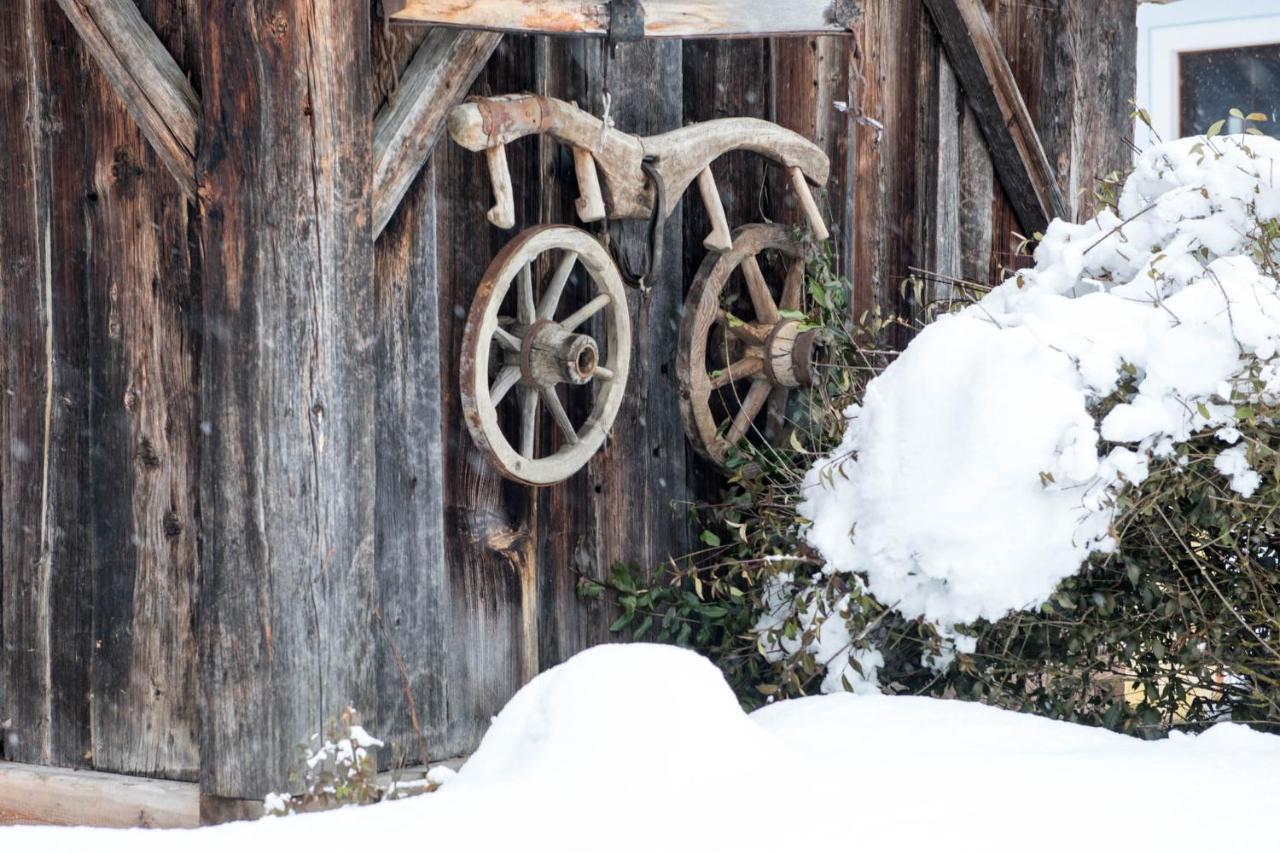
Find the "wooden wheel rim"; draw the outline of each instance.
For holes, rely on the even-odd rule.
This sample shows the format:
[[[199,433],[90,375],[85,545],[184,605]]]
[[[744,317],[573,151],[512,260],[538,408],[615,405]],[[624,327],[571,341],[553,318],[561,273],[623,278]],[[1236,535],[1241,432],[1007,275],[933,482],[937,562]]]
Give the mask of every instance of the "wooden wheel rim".
[[[472,439],[493,466],[507,478],[535,487],[561,482],[583,468],[604,443],[621,406],[629,372],[631,341],[626,289],[611,257],[595,239],[580,229],[564,226],[540,226],[524,231],[504,247],[490,265],[478,287],[465,327],[462,349],[462,401],[465,420]],[[597,299],[608,296],[610,301],[599,310],[605,317],[606,358],[595,370],[595,400],[589,418],[576,431],[578,442],[566,442],[553,454],[538,459],[517,449],[503,432],[489,382],[494,337],[499,334],[499,311],[516,278],[542,254],[559,251],[562,261],[576,254],[576,264],[587,272]],[[508,393],[521,393],[522,431],[527,421],[527,400],[534,394],[533,419],[537,424],[537,412],[549,403],[536,387],[528,385],[523,376]]]
[[[792,237],[789,229],[779,225],[754,224],[741,227],[734,232],[732,246],[726,253],[707,255],[691,286],[681,323],[677,371],[680,410],[688,438],[696,451],[722,465],[729,452],[743,437],[729,441],[728,431],[722,431],[711,409],[711,398],[715,389],[706,367],[709,338],[721,309],[721,298],[733,272],[765,251],[774,250],[784,255],[788,262],[786,281],[781,299],[773,307],[774,316],[756,319],[775,326],[783,322],[778,310],[799,310],[809,250],[803,242]],[[765,433],[772,443],[780,440],[785,428],[785,409],[792,389],[773,383],[762,358],[761,364],[742,378],[752,378],[751,390],[738,401],[740,410],[753,405],[756,410],[752,422],[767,403],[770,409]],[[769,333],[762,330],[758,336],[761,347],[766,349]]]

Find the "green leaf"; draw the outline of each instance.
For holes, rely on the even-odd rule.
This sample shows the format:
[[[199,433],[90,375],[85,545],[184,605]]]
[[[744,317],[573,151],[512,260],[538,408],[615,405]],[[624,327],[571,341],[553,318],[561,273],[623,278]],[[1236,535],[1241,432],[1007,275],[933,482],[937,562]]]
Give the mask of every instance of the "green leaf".
[[[756,688],[762,695],[769,696],[776,694],[779,690],[779,685],[766,683],[755,686]]]
[[[713,532],[709,530],[704,530],[700,536],[700,540],[705,544],[713,548],[721,546],[721,539]]]
[[[1231,108],[1229,111],[1229,116],[1243,120],[1245,117],[1244,113],[1238,108]]]
[[[1206,134],[1206,136],[1212,139],[1220,134],[1225,124],[1225,120],[1220,120],[1211,125]]]

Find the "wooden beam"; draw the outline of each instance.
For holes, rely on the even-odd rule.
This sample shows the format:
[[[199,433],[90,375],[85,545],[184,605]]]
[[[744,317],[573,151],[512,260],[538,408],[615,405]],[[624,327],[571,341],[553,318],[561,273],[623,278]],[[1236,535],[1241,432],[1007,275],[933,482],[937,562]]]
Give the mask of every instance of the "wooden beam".
[[[142,827],[157,828],[191,828],[199,825],[199,790],[197,784],[104,773],[0,762],[0,811],[19,814],[48,824],[124,828]]]
[[[208,425],[201,438],[201,548],[199,662],[201,795],[210,797],[255,799],[286,785],[297,745],[347,705],[364,710],[376,707],[374,479],[375,387],[372,352],[376,343],[370,198],[372,185],[370,4],[339,0],[204,0],[198,37],[204,100],[200,178],[203,316],[200,370],[201,412]]]
[[[75,28],[146,137],[189,199],[196,198],[195,160],[199,122],[199,100],[181,69],[142,16],[133,0],[58,0],[59,5]]]
[[[857,0],[635,0],[642,14],[645,38],[756,37],[787,35],[847,33],[858,16]],[[610,0],[384,0],[391,21],[520,32],[604,36],[610,32]]]
[[[947,55],[981,127],[997,172],[1007,192],[1018,218],[1028,235],[1043,231],[1054,217],[1068,218],[1069,214],[1053,170],[1007,60],[998,42],[990,19],[978,0],[924,0],[940,33]]]
[[[440,28],[429,32],[408,66],[394,95],[380,110],[375,121],[374,139],[373,214],[375,239],[382,233],[437,143],[451,108],[464,97],[502,38],[496,33],[468,31],[461,32]]]

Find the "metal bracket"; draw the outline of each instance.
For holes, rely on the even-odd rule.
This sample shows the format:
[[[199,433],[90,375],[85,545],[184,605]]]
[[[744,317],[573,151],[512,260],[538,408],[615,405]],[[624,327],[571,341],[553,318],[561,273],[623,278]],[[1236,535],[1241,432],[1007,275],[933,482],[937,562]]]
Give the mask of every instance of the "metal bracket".
[[[643,0],[610,0],[609,7],[610,14],[609,33],[608,37],[611,42],[639,41],[645,39],[645,12]]]

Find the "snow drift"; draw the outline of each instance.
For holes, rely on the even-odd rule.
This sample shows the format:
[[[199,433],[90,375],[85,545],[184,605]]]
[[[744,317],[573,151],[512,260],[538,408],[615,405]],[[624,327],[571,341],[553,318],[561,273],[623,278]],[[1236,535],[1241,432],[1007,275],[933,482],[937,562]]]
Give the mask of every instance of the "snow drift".
[[[1194,849],[1272,850],[1271,810],[1280,782],[1280,739],[1224,723],[1202,735],[1148,743],[1112,733],[966,703],[921,698],[838,695],[777,703],[749,717],[741,712],[716,668],[692,653],[665,646],[599,646],[533,680],[507,705],[468,764],[436,794],[374,806],[190,831],[0,828],[0,850],[11,852],[126,854],[320,850],[506,852],[743,852],[828,850],[985,852]]]

